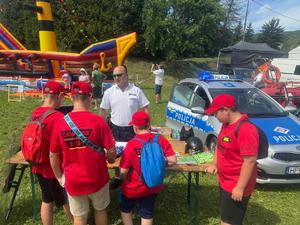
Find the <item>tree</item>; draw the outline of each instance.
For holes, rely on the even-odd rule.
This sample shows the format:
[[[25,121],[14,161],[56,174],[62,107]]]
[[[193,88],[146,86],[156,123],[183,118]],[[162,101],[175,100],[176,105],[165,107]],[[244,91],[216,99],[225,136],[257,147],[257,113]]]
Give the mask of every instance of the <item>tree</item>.
[[[270,46],[274,48],[279,49],[280,45],[283,43],[284,35],[283,36],[284,29],[283,27],[279,25],[280,20],[277,18],[272,18],[271,20],[263,24],[261,31],[261,33],[258,38],[260,42],[264,42],[268,44]]]
[[[24,9],[23,7],[24,1],[20,0],[2,0],[0,4],[1,11],[0,12],[0,21],[26,48],[31,49],[39,49],[38,32],[38,27],[37,16],[30,11]],[[35,4],[35,0],[29,0],[25,3],[31,4]]]
[[[254,42],[254,31],[252,27],[252,25],[253,24],[249,23],[246,29],[245,36],[245,41],[250,42]]]
[[[243,37],[243,27],[241,22],[240,20],[238,24],[235,28],[233,32],[233,36],[232,40],[234,44],[235,43],[241,41]]]
[[[241,8],[241,1],[239,0],[222,0],[221,3],[222,6],[225,11],[226,15],[223,22],[223,27],[230,30],[234,29],[240,22],[241,20],[240,14]]]
[[[164,57],[168,59],[206,55],[211,55],[216,47],[214,42],[218,32],[218,27],[220,23],[222,11],[220,6],[217,0],[171,0],[167,1],[155,0],[149,0],[145,2],[143,14],[143,22],[145,30],[143,37],[145,40],[145,51],[156,57]]]

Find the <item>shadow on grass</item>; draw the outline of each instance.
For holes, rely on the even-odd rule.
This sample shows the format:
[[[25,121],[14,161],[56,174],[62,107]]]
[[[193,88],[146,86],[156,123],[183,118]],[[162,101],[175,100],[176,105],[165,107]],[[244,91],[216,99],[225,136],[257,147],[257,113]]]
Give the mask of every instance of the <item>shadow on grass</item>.
[[[182,175],[177,175],[180,173],[173,172],[167,173],[165,189],[157,196],[155,207],[154,224],[159,225],[189,225],[212,224],[220,224],[219,209],[219,187],[214,182],[210,182],[209,179],[213,180],[215,178],[204,175],[200,175],[200,187],[196,186],[194,180],[191,189],[191,202],[188,206],[187,199],[187,187],[186,174]],[[254,203],[250,200],[245,220],[245,225],[264,224],[276,224],[280,223],[280,217],[275,213],[256,203]],[[117,225],[121,225],[122,223],[118,206],[117,195],[115,192],[111,192],[112,200],[109,209],[110,224]],[[141,220],[136,209],[133,214],[134,224],[139,224]],[[206,185],[201,185],[201,181],[205,180]]]
[[[246,225],[250,225],[275,224],[279,224],[282,222],[279,215],[276,213],[266,208],[259,204],[251,202],[251,198],[247,209],[246,215],[244,219],[244,224]]]

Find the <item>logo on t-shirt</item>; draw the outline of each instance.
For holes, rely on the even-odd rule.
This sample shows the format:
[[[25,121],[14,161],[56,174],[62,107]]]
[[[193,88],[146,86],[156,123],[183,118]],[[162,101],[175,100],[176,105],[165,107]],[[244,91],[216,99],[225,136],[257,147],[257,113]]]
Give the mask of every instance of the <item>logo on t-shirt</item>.
[[[222,142],[229,143],[231,142],[231,138],[227,136],[225,136],[222,138]]]
[[[64,130],[66,131],[62,131],[61,134],[65,142],[70,150],[77,148],[79,148],[86,147],[86,146],[77,136],[72,130]],[[92,132],[92,129],[80,129],[80,130],[83,134],[85,136],[88,138],[89,138]]]

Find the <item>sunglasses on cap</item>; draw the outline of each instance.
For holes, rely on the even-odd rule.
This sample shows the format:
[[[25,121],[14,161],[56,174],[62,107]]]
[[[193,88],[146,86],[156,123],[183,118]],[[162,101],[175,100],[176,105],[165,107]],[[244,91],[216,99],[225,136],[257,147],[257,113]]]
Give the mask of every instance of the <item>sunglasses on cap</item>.
[[[118,73],[120,74],[115,74],[111,75],[114,77],[112,78],[120,77],[124,74],[126,73]]]

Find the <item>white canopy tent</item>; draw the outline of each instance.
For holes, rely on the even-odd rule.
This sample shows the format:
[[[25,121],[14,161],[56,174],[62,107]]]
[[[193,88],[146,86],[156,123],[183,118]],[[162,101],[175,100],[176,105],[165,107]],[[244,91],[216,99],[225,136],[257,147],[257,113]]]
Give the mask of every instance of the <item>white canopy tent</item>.
[[[290,51],[289,50],[288,56],[289,54],[288,58],[291,59],[295,59],[300,60],[300,46],[299,46],[295,48]]]

